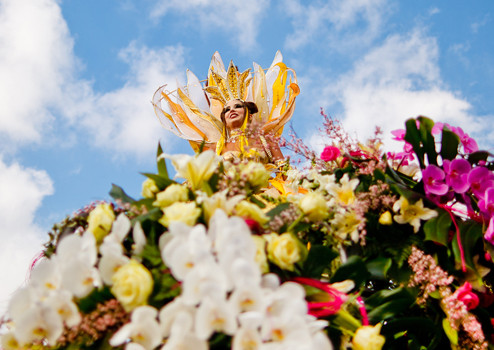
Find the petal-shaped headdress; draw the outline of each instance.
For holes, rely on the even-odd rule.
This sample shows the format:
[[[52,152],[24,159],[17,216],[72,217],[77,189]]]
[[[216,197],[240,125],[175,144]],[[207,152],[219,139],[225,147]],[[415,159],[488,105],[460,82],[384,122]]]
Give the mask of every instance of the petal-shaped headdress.
[[[209,69],[207,82],[204,87],[199,80],[191,71],[187,70],[187,85],[172,92],[166,91],[166,85],[160,87],[155,93],[152,101],[156,114],[164,128],[173,132],[180,137],[189,140],[195,150],[201,142],[214,143],[219,141],[224,130],[220,115],[226,102],[233,99],[239,99],[256,103],[259,111],[255,116],[261,124],[263,132],[280,136],[284,126],[289,121],[293,114],[295,106],[295,99],[300,90],[297,84],[295,72],[283,63],[281,54],[278,50],[271,65],[266,72],[255,62],[253,72],[249,70],[240,73],[235,65],[231,61],[227,71],[218,52],[213,55]]]

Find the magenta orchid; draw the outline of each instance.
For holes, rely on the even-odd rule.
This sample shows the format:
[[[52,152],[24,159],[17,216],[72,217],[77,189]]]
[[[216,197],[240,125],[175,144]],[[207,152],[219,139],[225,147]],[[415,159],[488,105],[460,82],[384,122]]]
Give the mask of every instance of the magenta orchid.
[[[423,178],[424,188],[426,194],[443,195],[447,193],[449,188],[447,184],[444,182],[446,175],[444,171],[439,167],[434,165],[430,165],[423,170],[422,174]]]
[[[491,171],[484,167],[480,166],[471,170],[468,175],[467,180],[474,195],[480,199],[483,199],[486,189],[490,187],[494,187],[494,177]]]
[[[472,138],[459,127],[452,127],[448,125],[448,126],[454,133],[458,135],[463,146],[465,152],[468,154],[479,151],[476,141]]]
[[[467,180],[468,174],[471,169],[471,165],[467,160],[463,159],[455,159],[451,161],[444,159],[443,167],[446,174],[446,184],[450,186],[454,191],[458,193],[462,193],[466,192],[469,188],[469,184]]]
[[[485,190],[485,192],[483,198],[478,202],[479,209],[489,217],[494,217],[494,187],[490,187]]]

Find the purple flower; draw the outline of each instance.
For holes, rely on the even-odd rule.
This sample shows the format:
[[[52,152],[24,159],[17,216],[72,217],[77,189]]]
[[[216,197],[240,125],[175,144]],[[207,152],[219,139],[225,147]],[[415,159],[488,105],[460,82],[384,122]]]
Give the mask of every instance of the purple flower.
[[[442,195],[446,194],[449,188],[444,182],[445,177],[445,173],[442,169],[437,166],[433,165],[429,165],[427,168],[422,171],[422,175],[423,179],[424,187],[426,194]]]
[[[478,151],[478,146],[475,140],[472,138],[459,127],[453,127],[449,126],[452,131],[459,136],[461,142],[466,153],[472,153]]]
[[[479,200],[478,205],[480,210],[490,217],[494,217],[494,187],[490,187],[485,190],[485,192],[483,198]]]
[[[472,169],[469,173],[467,179],[471,189],[475,196],[480,199],[483,199],[486,189],[490,187],[494,187],[494,175],[486,168],[482,166],[479,166]]]
[[[490,243],[492,245],[494,245],[494,218],[493,216],[490,220],[489,225],[484,235],[484,239]]]
[[[453,190],[458,193],[462,193],[466,192],[469,188],[469,184],[467,180],[471,167],[470,163],[464,159],[455,159],[452,161],[444,160],[443,167],[446,174],[446,184],[452,187]]]

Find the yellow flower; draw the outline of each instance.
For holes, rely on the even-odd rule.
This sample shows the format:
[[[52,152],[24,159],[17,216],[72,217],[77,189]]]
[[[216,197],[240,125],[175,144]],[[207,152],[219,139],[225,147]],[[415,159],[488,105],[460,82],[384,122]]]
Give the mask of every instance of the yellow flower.
[[[269,219],[259,206],[256,205],[245,200],[244,200],[236,205],[235,210],[238,216],[246,217],[252,219],[256,221],[261,225],[267,222]]]
[[[192,227],[196,222],[201,213],[201,209],[197,208],[195,203],[193,202],[186,203],[182,202],[177,202],[163,209],[164,215],[159,221],[162,225],[168,227],[171,222],[176,221],[182,222]]]
[[[159,158],[167,158],[171,159],[172,163],[176,170],[178,176],[185,178],[192,188],[194,190],[199,189],[204,181],[208,181],[218,167],[221,157],[217,156],[215,152],[208,150],[194,156],[184,155],[186,154],[172,155],[163,155]]]
[[[111,205],[107,203],[103,203],[98,205],[89,213],[88,220],[88,226],[87,230],[93,233],[98,243],[102,242],[103,238],[110,232],[115,216]]]
[[[159,191],[159,189],[156,184],[154,180],[150,178],[146,178],[142,185],[142,196],[145,198],[154,198],[155,193]]]
[[[415,234],[417,233],[420,227],[420,220],[427,220],[437,216],[437,211],[424,207],[422,199],[411,205],[405,197],[401,196],[399,200],[395,202],[392,209],[396,212],[400,211],[400,215],[395,215],[394,218],[395,221],[400,224],[405,224],[407,223],[413,226]]]
[[[164,208],[176,202],[184,202],[188,200],[188,190],[185,186],[178,184],[173,184],[168,186],[165,190],[160,192],[156,195],[156,199],[153,203],[153,205],[162,208]]]
[[[353,211],[345,211],[344,213],[340,213],[336,214],[334,219],[332,222],[332,226],[335,231],[335,234],[344,239],[349,235],[353,241],[357,243],[359,235],[358,227],[362,223],[362,219]]]
[[[299,201],[299,206],[302,211],[307,217],[310,221],[319,221],[323,220],[328,217],[329,213],[328,214],[327,202],[323,195],[319,193],[313,192],[309,192]]]
[[[355,179],[349,180],[348,174],[344,174],[342,178],[340,179],[339,184],[333,183],[328,184],[326,188],[328,192],[334,196],[341,205],[347,206],[352,204],[356,199],[354,191],[359,184],[359,180]]]
[[[353,338],[352,342],[354,350],[381,350],[385,342],[385,337],[380,334],[381,327],[381,323],[374,326],[363,326],[357,329]]]
[[[129,262],[118,269],[112,277],[112,281],[113,285],[111,291],[116,298],[122,305],[127,312],[131,311],[137,307],[142,305],[146,305],[147,300],[153,289],[153,279],[151,273],[140,263],[134,260],[130,260]]]
[[[241,174],[246,176],[248,183],[254,187],[267,187],[270,176],[269,172],[266,170],[265,166],[259,163],[251,161],[242,167]]]
[[[381,215],[379,219],[379,223],[382,225],[391,225],[392,223],[392,216],[390,212],[388,210]]]
[[[259,266],[262,273],[266,273],[270,271],[269,270],[266,253],[266,241],[263,237],[255,235],[251,235],[252,239],[253,239],[256,246],[256,251],[255,260],[256,262]]]
[[[307,250],[303,244],[295,237],[289,233],[284,233],[280,236],[274,233],[264,236],[268,243],[267,247],[268,257],[271,261],[284,270],[294,271],[294,264],[305,259],[307,255]]]

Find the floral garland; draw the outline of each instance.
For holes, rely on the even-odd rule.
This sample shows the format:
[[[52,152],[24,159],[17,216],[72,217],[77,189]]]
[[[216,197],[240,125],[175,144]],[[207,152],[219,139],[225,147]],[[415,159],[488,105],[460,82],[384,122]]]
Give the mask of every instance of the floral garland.
[[[440,349],[489,349],[493,336],[494,295],[492,290],[494,233],[494,164],[490,152],[480,151],[474,140],[457,128],[422,117],[406,121],[406,129],[394,132],[395,137],[405,143],[403,152],[383,153],[378,135],[364,145],[349,139],[338,123],[325,116],[324,131],[331,141],[319,157],[296,138],[283,143],[297,154],[310,160],[311,167],[303,171],[287,165],[274,177],[262,164],[251,161],[229,163],[209,150],[193,156],[164,154],[158,146],[157,173],[145,173],[141,199],[132,199],[117,185],[110,190],[115,203],[98,202],[86,207],[53,227],[43,258],[35,264],[28,284],[13,295],[2,326],[1,349],[221,349],[392,349],[415,348]],[[169,178],[165,158],[172,163],[181,182]]]

